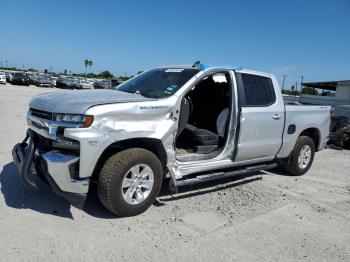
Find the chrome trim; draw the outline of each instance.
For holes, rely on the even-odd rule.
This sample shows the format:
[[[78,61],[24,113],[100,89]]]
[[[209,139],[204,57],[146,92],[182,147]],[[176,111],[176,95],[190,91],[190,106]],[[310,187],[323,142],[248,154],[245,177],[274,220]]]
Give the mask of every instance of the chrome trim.
[[[61,190],[65,192],[68,192],[82,194],[87,194],[89,187],[89,179],[77,180],[72,179],[70,174],[69,167],[70,165],[75,163],[79,161],[79,157],[72,155],[67,155],[60,153],[56,151],[50,151],[41,155],[47,165],[48,173],[56,183]]]
[[[82,125],[81,124],[56,121],[49,120],[40,118],[32,115],[30,111],[30,109],[27,114],[27,120],[28,120],[34,123],[35,124],[29,124],[30,128],[34,131],[45,137],[50,139],[57,140],[57,131],[58,127],[71,128],[78,128]]]

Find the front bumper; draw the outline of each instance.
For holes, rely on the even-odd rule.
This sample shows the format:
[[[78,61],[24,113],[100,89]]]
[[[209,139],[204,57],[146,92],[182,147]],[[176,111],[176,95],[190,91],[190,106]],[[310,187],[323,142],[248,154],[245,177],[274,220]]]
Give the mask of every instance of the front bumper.
[[[20,143],[14,146],[12,153],[14,161],[25,183],[32,187],[37,188],[37,186],[30,178],[31,174],[36,175],[56,194],[64,198],[74,205],[81,208],[85,201],[89,188],[89,179],[77,179],[74,175],[76,167],[79,166],[79,156],[65,154],[55,150],[44,152],[40,152],[37,149],[37,135],[32,130],[28,129],[26,138]]]

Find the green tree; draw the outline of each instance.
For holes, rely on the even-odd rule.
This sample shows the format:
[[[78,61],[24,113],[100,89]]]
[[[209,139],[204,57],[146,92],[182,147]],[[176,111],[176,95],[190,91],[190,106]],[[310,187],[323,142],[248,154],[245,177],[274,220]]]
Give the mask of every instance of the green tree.
[[[93,64],[93,61],[91,60],[89,60],[88,65],[90,68],[90,72],[91,70],[91,68]]]
[[[98,75],[99,77],[108,79],[109,78],[113,78],[114,77],[113,74],[108,71],[104,71],[102,72]]]
[[[85,70],[85,77],[87,74],[87,67],[89,66],[89,62],[91,62],[87,59],[84,60]]]

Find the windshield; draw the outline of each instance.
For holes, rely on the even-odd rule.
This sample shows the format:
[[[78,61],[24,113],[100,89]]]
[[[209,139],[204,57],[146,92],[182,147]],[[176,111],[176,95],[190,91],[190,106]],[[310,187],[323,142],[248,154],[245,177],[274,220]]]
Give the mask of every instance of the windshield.
[[[133,78],[117,87],[116,90],[131,93],[136,93],[141,95],[145,97],[154,98],[162,98],[167,97],[172,95],[199,71],[198,69],[192,69],[170,68],[161,68],[159,69],[153,69]]]

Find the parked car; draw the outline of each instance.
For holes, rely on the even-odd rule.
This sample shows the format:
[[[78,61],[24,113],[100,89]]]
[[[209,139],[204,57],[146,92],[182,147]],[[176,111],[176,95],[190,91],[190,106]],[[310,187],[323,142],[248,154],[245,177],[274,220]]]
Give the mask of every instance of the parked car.
[[[57,88],[70,89],[82,89],[82,86],[77,79],[66,77],[68,78],[59,78],[56,82],[56,86]]]
[[[93,82],[89,80],[83,79],[78,82],[81,84],[81,85],[83,89],[93,89],[94,87],[94,82]]]
[[[7,82],[11,83],[13,77],[12,73],[6,73],[6,78]]]
[[[31,75],[29,78],[31,79],[29,81],[31,85],[36,85],[36,82],[39,77],[38,75]]]
[[[276,77],[270,74],[231,67],[209,67],[197,63],[192,66],[157,68],[138,75],[113,90],[84,90],[80,92],[52,92],[36,96],[31,100],[27,116],[29,125],[26,138],[13,148],[13,158],[24,180],[31,186],[37,186],[29,177],[29,172],[34,170],[54,191],[76,205],[83,205],[91,182],[97,183],[98,197],[107,209],[120,216],[130,216],[142,213],[154,202],[160,190],[164,178],[169,178],[171,191],[176,192],[178,187],[274,168],[280,164],[289,174],[297,176],[305,174],[311,168],[315,152],[324,149],[329,133],[330,107],[322,106],[285,105]]]
[[[334,108],[333,114],[331,118],[330,134],[329,143],[331,145],[336,147],[334,148],[340,149],[345,148],[350,149],[350,105],[339,105]]]
[[[111,88],[115,88],[116,87],[120,84],[118,80],[112,79],[111,82]]]
[[[54,76],[51,76],[51,81],[52,79],[53,86],[56,86],[56,82],[57,84],[58,77]]]
[[[7,80],[6,79],[6,75],[2,73],[0,73],[0,84],[6,84]]]
[[[39,87],[53,87],[53,82],[50,77],[46,76],[41,76],[36,79],[36,81],[35,85]]]
[[[99,81],[96,81],[94,84],[94,89],[110,89],[112,88],[111,81],[107,80],[103,80]]]
[[[16,85],[25,85],[29,86],[30,84],[30,79],[28,75],[24,73],[13,73],[12,76],[11,84]]]

